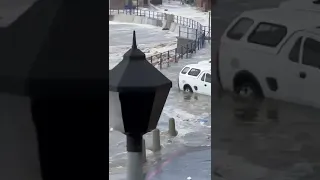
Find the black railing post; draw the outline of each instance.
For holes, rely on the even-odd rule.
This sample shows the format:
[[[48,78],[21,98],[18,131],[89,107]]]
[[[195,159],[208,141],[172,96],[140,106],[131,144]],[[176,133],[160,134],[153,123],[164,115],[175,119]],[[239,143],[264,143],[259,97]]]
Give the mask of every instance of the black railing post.
[[[160,55],[159,66],[161,70],[162,68],[162,62],[163,64],[162,56],[162,52]]]
[[[187,43],[186,50],[186,58],[188,58],[189,48],[188,44]]]
[[[196,38],[195,39],[199,38],[198,37],[198,29],[196,29]]]
[[[193,42],[191,40],[190,45],[190,57],[193,52]]]
[[[194,51],[196,54],[197,45],[197,41],[195,39],[194,44]]]
[[[170,52],[169,51],[171,50],[168,50],[167,55],[167,60],[168,62],[167,67],[171,66],[170,65]]]
[[[177,48],[175,48],[175,58],[174,56],[175,60],[175,63],[177,63]]]
[[[203,35],[202,40],[203,38],[202,43],[202,47],[204,47],[205,39],[205,29]]]
[[[150,62],[152,65],[153,61],[153,56],[150,56]]]
[[[189,40],[189,28],[187,26],[187,37]]]
[[[180,47],[181,49],[180,55],[181,53],[180,58],[183,59],[183,54],[184,56],[183,50],[183,46]]]
[[[179,37],[181,37],[181,27],[179,25]]]

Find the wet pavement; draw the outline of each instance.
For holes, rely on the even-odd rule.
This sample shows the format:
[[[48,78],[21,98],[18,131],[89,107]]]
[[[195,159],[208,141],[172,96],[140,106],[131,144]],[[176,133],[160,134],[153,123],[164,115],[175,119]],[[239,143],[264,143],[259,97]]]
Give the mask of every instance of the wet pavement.
[[[148,179],[185,179],[189,176],[193,179],[211,179],[210,175],[216,180],[314,180],[320,180],[320,139],[316,137],[320,136],[320,111],[312,108],[274,100],[267,99],[263,101],[244,101],[233,96],[232,94],[220,91],[216,83],[212,83],[213,94],[211,104],[212,114],[210,118],[211,136],[207,133],[207,137],[212,143],[212,150],[203,148],[194,151],[193,147],[198,147],[206,141],[197,137],[197,131],[202,129],[194,126],[196,121],[189,122],[184,120],[193,119],[188,116],[176,119],[181,120],[179,130],[184,130],[189,128],[200,129],[184,133],[178,140],[184,147],[168,147],[169,151],[178,149],[184,152],[172,158],[166,157],[151,166],[156,170],[149,170]],[[218,2],[216,6],[212,11],[212,30],[213,34],[211,44],[213,54],[215,54],[220,36],[233,18],[245,10],[278,6],[281,1],[275,0],[268,1],[256,0],[224,0]],[[196,116],[201,115],[200,111],[208,112],[206,108],[201,110],[201,106],[211,108],[204,96],[186,96],[175,89],[171,94],[172,99],[168,100],[169,104],[163,113],[169,116],[182,116],[188,113],[192,106],[196,107],[194,111]],[[174,65],[163,72],[175,82],[176,72],[185,63],[196,62],[192,59],[180,65]],[[205,60],[209,55],[202,55],[200,50],[200,60]],[[160,127],[163,122],[166,127],[165,121],[159,121]],[[212,162],[212,175],[211,171],[210,158]],[[176,108],[179,112],[173,112]],[[200,143],[196,141],[204,141]]]
[[[232,95],[221,91],[213,85],[212,108],[212,132],[211,136],[212,140],[212,157],[213,171],[220,175],[227,180],[237,180],[242,179],[251,180],[311,180],[320,179],[320,137],[320,111],[312,108],[279,101],[267,99],[263,101],[245,101],[238,99]],[[218,2],[216,7],[212,10],[212,29],[213,33],[212,50],[214,54],[216,52],[219,38],[230,21],[240,13],[245,10],[261,8],[274,7],[282,1],[242,0],[226,0]]]
[[[146,177],[146,180],[157,180],[180,179],[186,179],[190,178],[196,180],[207,180],[211,179],[211,151],[209,146],[205,148],[191,148],[187,151],[182,154],[175,157],[170,158],[160,163],[156,167],[152,168]]]
[[[206,48],[200,50],[195,54],[189,55],[194,57],[190,59],[184,58],[177,63],[172,63],[168,66],[164,66],[161,72],[169,78],[173,82],[173,86],[171,90],[159,121],[158,126],[161,132],[161,141],[162,149],[160,155],[152,153],[150,150],[147,150],[148,162],[146,166],[151,167],[155,166],[163,160],[165,160],[171,156],[172,152],[181,152],[188,151],[194,147],[205,146],[207,147],[211,145],[210,137],[211,111],[211,100],[208,96],[198,95],[187,95],[178,89],[177,81],[179,71],[186,65],[192,63],[196,63],[203,60],[209,60],[211,55],[210,50],[210,44],[206,44]],[[132,30],[136,29],[140,34],[137,33],[138,47],[145,52],[149,49],[149,54],[159,51],[164,50],[163,45],[169,48],[172,44],[172,36],[159,28],[138,25],[125,23],[116,23],[109,26],[118,30],[117,32],[122,34],[122,36],[110,36],[110,59],[109,66],[113,66],[122,59],[122,54],[130,48],[129,41],[122,43],[119,38],[131,36]],[[109,134],[109,173],[113,175],[109,179],[118,180],[125,175],[127,159],[126,154],[126,145],[125,136],[118,132],[111,130]],[[167,133],[168,127],[168,122],[169,118],[175,118],[176,128],[178,132],[178,136],[174,138],[170,138]],[[152,141],[152,137],[149,133],[144,136],[147,149],[151,149]],[[152,40],[156,40],[153,44]],[[209,155],[206,159],[210,159]],[[208,170],[211,168],[208,165]],[[203,122],[204,118],[206,122]]]

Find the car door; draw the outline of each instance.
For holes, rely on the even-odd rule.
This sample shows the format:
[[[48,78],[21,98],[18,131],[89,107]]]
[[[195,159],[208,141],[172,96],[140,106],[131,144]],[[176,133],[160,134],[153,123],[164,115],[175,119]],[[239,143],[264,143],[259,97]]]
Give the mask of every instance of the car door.
[[[199,91],[200,91],[202,92],[198,92],[205,95],[210,95],[211,97],[211,73],[206,72],[201,75],[201,76],[199,87]]]
[[[203,94],[211,96],[211,73],[206,73],[205,76],[204,85],[204,89],[205,93]]]
[[[300,77],[301,66],[302,48],[302,42],[304,34],[300,33],[296,33],[286,42],[280,50],[279,54],[277,56],[274,66],[275,70],[274,81],[277,87],[273,89],[272,97],[278,99],[296,103],[302,103],[303,99],[301,95],[303,88],[305,82],[303,78]],[[270,79],[267,83],[270,90],[271,81]]]
[[[254,20],[250,18],[246,17],[240,17],[232,22],[226,30],[222,36],[219,46],[216,65],[216,69],[219,73],[219,78],[224,89],[232,90],[233,84],[232,82],[234,77],[235,69],[237,66],[239,58],[243,56],[243,49],[244,51],[243,45],[247,42],[243,42],[243,39],[245,39],[246,35],[250,32],[254,25]]]
[[[301,69],[299,73],[299,77],[304,80],[301,96],[303,97],[304,103],[304,104],[309,105],[315,107],[320,107],[320,38],[317,36],[311,34],[303,38],[302,56],[301,59]]]
[[[202,73],[201,69],[197,68],[195,68],[193,67],[187,74],[188,80],[187,80],[183,83],[186,83],[190,85],[193,91],[197,93],[201,93],[201,90],[199,88],[200,84],[199,86],[200,81],[199,83],[199,78],[201,77],[201,73]]]

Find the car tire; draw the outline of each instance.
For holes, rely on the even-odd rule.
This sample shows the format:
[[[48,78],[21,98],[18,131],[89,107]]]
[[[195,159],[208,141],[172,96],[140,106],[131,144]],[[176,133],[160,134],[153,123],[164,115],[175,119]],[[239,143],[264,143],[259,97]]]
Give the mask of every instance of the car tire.
[[[259,87],[256,83],[250,82],[241,82],[243,83],[238,83],[240,84],[236,87],[235,88],[235,93],[241,97],[244,98],[260,98],[262,97],[260,88]]]
[[[192,88],[188,85],[185,85],[183,89],[184,89],[185,92],[189,93],[193,93],[193,92]]]

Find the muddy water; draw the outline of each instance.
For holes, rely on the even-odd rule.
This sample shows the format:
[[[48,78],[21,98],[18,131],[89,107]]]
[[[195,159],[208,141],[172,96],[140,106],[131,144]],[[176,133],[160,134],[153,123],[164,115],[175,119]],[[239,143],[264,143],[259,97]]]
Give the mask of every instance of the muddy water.
[[[214,174],[228,180],[249,179],[306,179],[311,180],[320,178],[320,110],[312,108],[279,101],[267,99],[260,101],[245,101],[237,99],[231,93],[221,92],[213,83],[212,112],[212,132],[211,136],[212,140],[212,158]],[[221,35],[232,19],[245,10],[278,6],[279,1],[273,0],[269,1],[255,0],[225,0],[218,2],[212,13],[212,26],[213,32],[212,51],[216,52],[219,39]]]

